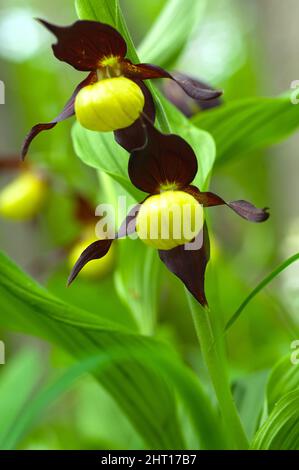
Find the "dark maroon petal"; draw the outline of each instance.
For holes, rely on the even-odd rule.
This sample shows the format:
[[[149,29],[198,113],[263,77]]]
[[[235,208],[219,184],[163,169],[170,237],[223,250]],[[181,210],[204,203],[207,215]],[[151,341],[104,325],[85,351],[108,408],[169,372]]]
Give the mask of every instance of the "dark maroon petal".
[[[225,205],[231,208],[235,212],[243,218],[250,221],[255,222],[261,222],[266,221],[269,217],[268,209],[266,208],[261,209],[257,208],[249,202],[243,200],[239,200],[230,202],[226,202],[220,197],[213,193],[209,192],[199,192],[199,190],[195,196],[197,200],[205,207],[217,206],[221,205]]]
[[[28,152],[30,145],[32,141],[39,133],[43,131],[53,129],[51,128],[55,127],[58,122],[58,121],[54,120],[53,122],[49,123],[43,123],[35,125],[30,131],[27,135],[23,143],[23,145],[21,151],[21,156],[23,160],[24,160]]]
[[[99,259],[105,256],[108,252],[112,244],[113,240],[99,240],[94,242],[85,249],[75,264],[72,270],[68,279],[68,286],[72,283],[79,273],[83,268],[89,261]]]
[[[41,123],[34,126],[27,135],[24,141],[21,152],[22,158],[23,160],[28,153],[29,147],[32,141],[40,132],[51,129],[57,125],[57,123],[61,122],[67,119],[75,114],[74,107],[75,99],[79,91],[85,86],[91,83],[95,80],[95,73],[90,73],[87,78],[78,85],[73,94],[64,107],[61,113],[54,119],[48,123]]]
[[[196,240],[199,244],[198,250],[186,250],[184,245],[179,246],[170,250],[159,250],[159,256],[162,261],[171,272],[181,279],[184,284],[191,293],[198,301],[201,305],[206,306],[207,304],[204,287],[206,266],[209,260],[210,252],[208,231],[205,223],[203,230],[197,235]]]
[[[119,145],[120,145],[129,152],[143,147],[147,140],[147,133],[141,119],[139,119],[132,124],[132,125],[125,129],[118,130],[114,132],[115,139]],[[133,80],[141,89],[144,95],[145,99],[145,103],[143,113],[147,116],[150,121],[154,123],[155,119],[155,107],[153,99],[151,94],[146,85],[142,81],[138,80]]]
[[[164,185],[175,185],[177,189],[183,188],[191,183],[197,172],[197,159],[191,147],[185,140],[178,136],[173,134],[166,135],[160,132],[148,121],[146,125],[148,134],[148,138],[147,145],[143,148],[135,151],[130,155],[128,170],[129,176],[133,184],[138,188],[145,192],[152,194],[160,192],[160,187]]]
[[[171,80],[166,80],[163,85],[163,89],[164,93],[168,100],[178,108],[186,117],[190,118],[201,110],[207,110],[216,107],[220,106],[222,102],[221,98],[217,98],[209,100],[197,100],[197,102],[189,97],[179,85],[175,81]],[[214,90],[212,86],[206,83],[176,72],[171,75],[177,78],[178,75],[183,76],[189,79],[194,81],[200,87],[204,89]]]
[[[190,97],[200,102],[209,100],[213,100],[215,104],[216,99],[220,97],[224,93],[220,90],[216,90],[197,80],[180,73],[176,73],[171,75],[171,77]]]
[[[125,57],[127,50],[126,42],[120,34],[112,27],[108,25],[94,21],[90,21],[86,20],[78,21],[71,25],[64,27],[51,24],[44,20],[39,19],[40,22],[51,32],[57,37],[57,43],[52,46],[54,54],[56,58],[69,64],[79,71],[96,71],[100,66],[101,60],[106,57],[115,56],[121,58]]]
[[[172,78],[170,74],[166,71],[160,67],[150,64],[143,63],[139,64],[134,64],[126,58],[122,65],[123,69],[123,73],[129,78],[134,79],[140,79],[140,80],[160,78]]]
[[[110,239],[98,240],[89,245],[82,253],[77,261],[74,266],[70,274],[68,281],[68,286],[72,283],[79,273],[88,262],[94,260],[99,259],[105,256],[108,252],[113,242],[113,240],[117,238],[117,239],[122,238],[135,232],[136,226],[136,218],[139,212],[140,204],[138,204],[132,208],[121,225],[118,231],[115,235],[114,239]]]
[[[147,79],[164,78],[168,78],[173,80],[192,98],[196,100],[208,100],[217,98],[222,95],[222,91],[218,90],[212,90],[202,86],[200,82],[182,74],[171,74],[160,67],[150,64],[138,64],[136,65],[132,64],[127,60],[123,65],[125,75],[130,78],[138,78],[143,80]]]
[[[260,209],[251,204],[251,203],[244,200],[237,200],[239,201],[234,201],[226,203],[231,209],[243,218],[250,221],[255,222],[263,222],[268,219],[270,215],[267,208]]]

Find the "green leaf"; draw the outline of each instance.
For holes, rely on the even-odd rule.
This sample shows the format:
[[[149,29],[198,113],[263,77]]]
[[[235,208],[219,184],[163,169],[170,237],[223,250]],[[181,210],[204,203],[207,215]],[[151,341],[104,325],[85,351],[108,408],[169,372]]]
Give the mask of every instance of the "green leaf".
[[[204,131],[199,130],[193,126],[188,125],[180,129],[177,133],[182,137],[190,144],[194,151],[196,155],[198,162],[198,171],[196,176],[193,182],[193,184],[197,186],[203,191],[208,189],[209,184],[216,155],[216,149],[215,144],[210,134]]]
[[[259,420],[262,412],[264,399],[263,399],[267,376],[266,371],[259,371],[238,379],[234,388],[234,396],[247,437],[251,440],[258,426]]]
[[[72,135],[75,152],[84,163],[109,175],[125,189],[135,200],[139,201],[143,199],[142,193],[132,185],[129,179],[127,171],[129,154],[115,142],[114,138],[112,133],[97,133],[83,128],[77,121],[73,127]]]
[[[112,25],[113,26],[120,27],[119,4],[118,0],[75,0],[75,5],[78,17],[81,19],[94,20]]]
[[[252,444],[252,449],[259,450],[299,450],[299,390],[296,390],[289,393],[279,400],[273,409],[270,415],[256,434]]]
[[[24,358],[20,362],[20,357],[15,358],[16,364],[20,369],[27,361],[26,375],[18,374],[15,379],[13,388],[9,380],[4,382],[4,387],[10,386],[10,398],[9,403],[4,399],[1,403],[6,406],[11,415],[11,404],[14,409],[19,405],[18,397],[22,397],[22,402],[17,414],[14,418],[13,425],[9,431],[4,437],[0,438],[0,446],[1,450],[10,450],[15,449],[19,442],[30,429],[43,411],[56,399],[66,392],[69,388],[82,374],[90,371],[99,365],[101,358],[90,358],[77,364],[71,368],[61,377],[50,386],[41,391],[35,392],[34,396],[30,397],[32,389],[29,396],[23,395],[24,391],[24,386],[30,385],[30,376],[38,374],[35,368],[37,360],[36,356],[32,352],[25,354]],[[1,419],[1,425],[5,424],[4,431],[10,421],[0,413]],[[15,393],[15,391],[22,389],[22,394]],[[41,372],[41,366],[39,363],[39,369]],[[1,435],[4,434],[1,428]]]
[[[11,450],[15,449],[21,441],[41,417],[42,414],[58,399],[68,392],[78,379],[87,373],[91,373],[97,370],[103,370],[107,363],[107,355],[101,354],[81,361],[71,367],[57,379],[47,386],[36,392],[34,396],[20,411],[16,421],[10,432],[2,442],[1,447],[2,450]],[[23,386],[23,381],[19,379],[15,388],[19,388]],[[16,393],[12,393],[12,397],[16,397]]]
[[[288,95],[274,98],[264,98],[260,97],[233,101],[217,108],[200,113],[192,119],[193,124],[211,133],[215,140],[217,149],[217,163],[221,164],[231,160],[236,160],[253,152],[275,144],[286,138],[299,128],[299,106],[292,104]]]
[[[77,358],[81,359],[115,347],[123,348],[123,353],[126,358],[125,363],[111,365],[111,367],[101,379],[103,384],[115,398],[123,410],[127,414],[150,447],[162,446],[179,447],[183,445],[177,423],[174,399],[167,385],[162,382],[160,378],[145,371],[144,367],[131,357],[134,353],[133,349],[139,346],[152,347],[145,339],[122,331],[100,317],[96,320],[95,316],[63,303],[45,291],[28,278],[3,256],[0,260],[1,269],[0,282],[1,308],[0,318],[1,324],[13,330],[18,329],[28,333],[40,335],[53,342]],[[151,384],[155,384],[155,391],[159,390],[159,400],[153,400],[150,394],[154,394],[154,387],[150,393]],[[166,433],[162,435],[162,425],[161,418],[167,429]]]
[[[0,449],[5,449],[5,441],[13,431],[18,421],[19,415],[23,408],[27,407],[30,402],[31,397],[40,380],[43,371],[41,362],[36,353],[26,350],[11,359],[8,364],[1,368],[0,383],[0,420],[1,424],[0,431]],[[20,390],[21,386],[22,393],[15,393]]]
[[[99,355],[90,357],[78,363],[71,367],[57,379],[49,385],[37,392],[29,404],[21,409],[16,422],[13,428],[4,441],[1,448],[7,450],[14,449],[18,444],[31,429],[41,416],[48,408],[54,402],[68,392],[78,379],[84,374],[93,372],[95,369],[103,371],[109,361],[113,356],[116,360],[122,352],[117,349],[109,351],[109,356],[103,353]],[[194,400],[194,404],[200,404],[201,397],[197,395],[197,384],[192,374],[188,374],[181,368],[174,368],[173,362],[164,357],[165,365],[167,368],[176,379],[179,384],[179,391],[183,397],[190,397]],[[205,427],[205,431],[212,433],[216,431],[210,427],[209,417],[207,418],[205,409],[200,414],[197,407],[192,418],[201,421]],[[143,356],[143,351],[139,350],[145,363],[149,365],[148,357]],[[154,352],[155,359],[159,359],[159,355]],[[15,384],[20,388],[21,382]],[[215,439],[215,443],[220,444]]]
[[[273,369],[269,377],[267,385],[267,406],[269,414],[273,410],[278,401],[285,395],[294,390],[299,390],[299,365],[294,365],[291,361],[291,354],[289,354],[279,361]]]
[[[139,239],[125,239],[119,245],[119,260],[115,278],[116,282],[116,286],[120,297],[125,305],[131,310],[139,327],[140,333],[152,335],[154,333],[157,313],[159,288],[158,285],[158,273],[160,265],[160,261],[156,250],[146,246]]]
[[[221,433],[217,434],[216,415],[196,378],[173,358],[168,359],[168,348],[155,340],[131,333],[125,329],[117,328],[110,322],[102,318],[100,313],[101,303],[100,298],[98,317],[60,301],[34,282],[6,257],[1,253],[0,258],[0,325],[14,331],[20,331],[45,338],[80,360],[100,354],[106,354],[109,367],[102,373],[95,372],[95,376],[116,401],[145,442],[146,448],[185,448],[177,413],[176,401],[174,395],[174,377],[176,390],[188,389],[188,395],[182,394],[197,433],[204,448],[215,447],[222,440]],[[192,414],[195,410],[201,416],[201,420],[195,420]],[[109,352],[115,350],[121,359],[117,360]]]
[[[142,61],[152,63],[161,66],[165,66],[173,63],[178,57],[192,34],[194,28],[202,18],[206,3],[205,0],[169,0],[161,13],[149,32],[143,40],[140,46],[137,48]]]
[[[63,266],[51,275],[47,283],[48,290],[57,297],[69,304],[89,312],[97,319],[99,315],[94,315],[98,308],[99,299],[101,299],[101,318],[106,319],[117,326],[124,327],[132,331],[138,331],[136,322],[132,315],[122,304],[115,289],[113,279],[113,274],[109,275],[102,279],[93,279],[95,280],[81,278],[79,275],[75,283],[68,288],[64,287],[69,273]],[[118,260],[119,259],[118,252],[120,247],[116,246]],[[123,242],[122,240],[119,244],[120,246]]]

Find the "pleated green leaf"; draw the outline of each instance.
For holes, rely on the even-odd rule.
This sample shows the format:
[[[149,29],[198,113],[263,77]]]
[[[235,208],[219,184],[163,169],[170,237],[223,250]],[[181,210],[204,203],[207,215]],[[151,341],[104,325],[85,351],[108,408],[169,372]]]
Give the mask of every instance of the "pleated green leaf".
[[[202,18],[206,2],[205,0],[169,0],[156,21],[140,45],[138,51],[142,61],[151,63],[162,66],[166,66],[173,63],[181,53],[193,32],[195,26],[198,25]]]
[[[277,363],[277,364],[273,369],[269,377],[267,385],[267,398],[268,412],[270,413],[273,409],[278,401],[285,395],[290,392],[295,390],[299,390],[299,365],[291,363],[291,351],[290,353]]]
[[[251,447],[256,450],[299,450],[299,390],[295,390],[287,394],[280,399],[274,407],[270,415],[256,434]]]
[[[98,133],[84,129],[77,121],[73,127],[72,134],[75,152],[84,163],[105,173],[112,177],[117,182],[136,200],[142,200],[142,193],[132,185],[129,179],[127,170],[129,154],[116,143],[112,133]]]
[[[73,365],[65,372],[45,387],[36,390],[30,401],[29,401],[20,408],[18,415],[14,421],[9,433],[6,434],[5,439],[0,440],[0,446],[1,450],[12,450],[17,448],[17,447],[43,415],[55,401],[63,397],[65,393],[69,391],[79,378],[81,378],[84,374],[102,370],[107,364],[107,355],[101,354],[94,357],[90,357]],[[22,377],[18,377],[18,380],[15,385],[19,389],[23,387]],[[16,393],[12,393],[13,400]],[[31,367],[32,370],[32,362]]]
[[[119,25],[119,4],[118,0],[75,0],[75,5],[78,17],[82,19],[95,20],[112,25]]]
[[[96,371],[94,375],[117,402],[144,441],[146,448],[167,449],[180,449],[186,446],[182,433],[177,411],[177,405],[174,389],[181,393],[182,400],[188,408],[194,428],[203,448],[216,447],[223,439],[214,410],[193,374],[182,366],[176,357],[169,358],[168,348],[155,340],[131,333],[124,328],[117,328],[110,322],[101,318],[101,303],[99,298],[99,310],[97,316],[71,306],[59,300],[33,281],[5,256],[0,254],[0,326],[13,331],[19,331],[44,338],[55,344],[79,360],[102,354],[107,358],[107,366],[104,371]]]
[[[157,250],[148,247],[138,239],[133,240],[127,239],[119,243],[118,251],[119,257],[115,278],[117,290],[121,299],[134,315],[136,324],[138,324],[140,332],[146,334],[153,334],[155,330],[155,326],[158,306],[158,298],[159,293],[158,278],[158,272],[161,265],[158,255]]]
[[[215,140],[217,149],[217,163],[221,164],[229,161],[236,160],[253,152],[275,144],[286,138],[299,128],[299,106],[291,103],[290,97],[286,95],[281,97],[271,98],[262,98],[262,97],[237,100],[211,110],[200,113],[192,119],[193,124],[211,133]]]
[[[11,359],[7,364],[1,366],[0,383],[0,449],[5,449],[5,442],[13,431],[19,416],[23,409],[27,407],[34,392],[41,379],[43,371],[41,361],[38,357],[37,353],[28,350],[24,350]],[[22,389],[20,392],[20,385]]]

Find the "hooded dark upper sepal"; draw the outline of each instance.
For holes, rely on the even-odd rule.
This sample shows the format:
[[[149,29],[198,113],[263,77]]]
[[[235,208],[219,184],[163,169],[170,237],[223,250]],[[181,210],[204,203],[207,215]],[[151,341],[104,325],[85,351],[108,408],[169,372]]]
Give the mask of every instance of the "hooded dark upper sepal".
[[[80,20],[69,26],[58,26],[50,23],[42,19],[37,20],[42,24],[57,37],[57,43],[52,46],[54,54],[56,58],[69,64],[79,71],[95,71],[99,68],[101,60],[107,57],[114,56],[121,58],[125,57],[127,50],[127,45],[121,34],[109,25],[95,21],[84,20]]]
[[[173,185],[178,189],[183,188],[191,183],[195,177],[198,166],[197,159],[192,148],[185,140],[178,136],[173,134],[163,134],[154,127],[149,120],[146,124],[148,138],[147,143],[143,148],[135,151],[130,155],[128,170],[129,176],[133,184],[139,189],[150,194],[159,193],[162,185],[166,186]]]

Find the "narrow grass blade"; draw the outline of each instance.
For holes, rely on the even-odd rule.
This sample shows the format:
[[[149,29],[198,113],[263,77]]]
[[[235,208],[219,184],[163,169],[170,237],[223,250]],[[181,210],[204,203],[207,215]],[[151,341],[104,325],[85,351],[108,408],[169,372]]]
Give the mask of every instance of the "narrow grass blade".
[[[232,316],[227,323],[225,327],[225,331],[228,331],[231,327],[236,321],[239,317],[245,308],[253,298],[277,276],[290,265],[299,260],[299,253],[292,256],[286,260],[282,263],[267,276],[255,287],[241,304],[234,314]]]

